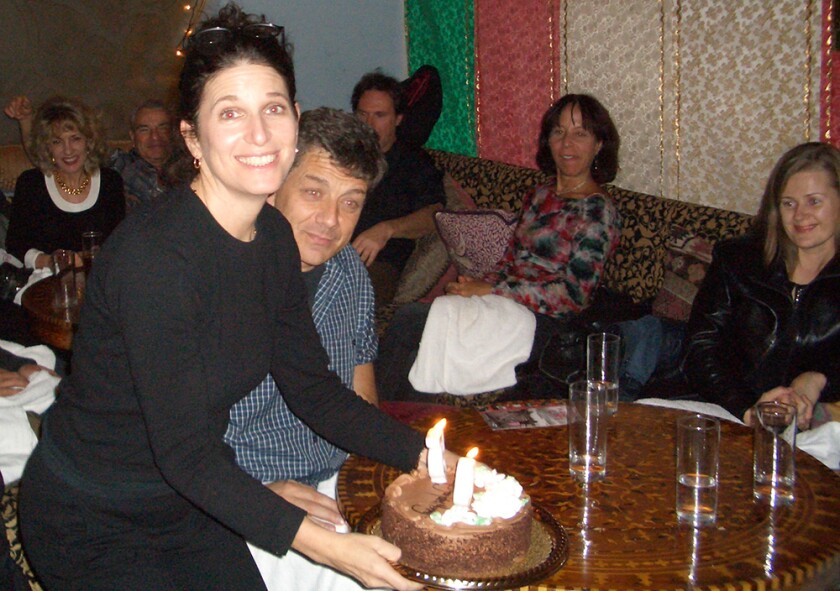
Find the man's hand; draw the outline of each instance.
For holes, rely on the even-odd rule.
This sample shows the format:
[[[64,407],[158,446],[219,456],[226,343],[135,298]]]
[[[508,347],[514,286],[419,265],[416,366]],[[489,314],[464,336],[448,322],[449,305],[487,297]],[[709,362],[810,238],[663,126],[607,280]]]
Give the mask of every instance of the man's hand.
[[[13,97],[4,109],[4,113],[9,117],[18,121],[24,121],[29,120],[32,118],[34,110],[30,101],[26,96],[21,95]]]
[[[376,259],[379,253],[393,236],[393,230],[389,221],[385,221],[377,224],[359,234],[351,245],[356,249],[365,265],[370,266]]]
[[[336,501],[309,486],[290,480],[273,482],[265,485],[271,490],[283,498],[288,502],[306,511],[309,517],[313,518],[313,522],[330,531],[335,531],[337,527],[347,527],[346,523],[338,509]]]
[[[28,379],[18,372],[0,369],[0,396],[5,397],[20,393],[29,383]]]
[[[445,292],[450,295],[459,295],[464,297],[477,296],[481,296],[490,294],[492,290],[492,285],[484,281],[463,276],[459,276],[457,281],[448,283],[445,287]]]

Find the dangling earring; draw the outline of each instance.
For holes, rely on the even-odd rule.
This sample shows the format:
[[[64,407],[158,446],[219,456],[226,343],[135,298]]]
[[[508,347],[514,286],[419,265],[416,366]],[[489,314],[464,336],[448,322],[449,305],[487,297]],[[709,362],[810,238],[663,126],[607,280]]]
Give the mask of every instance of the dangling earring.
[[[193,165],[196,170],[199,170],[201,165],[201,163],[199,158],[194,158],[193,161]]]

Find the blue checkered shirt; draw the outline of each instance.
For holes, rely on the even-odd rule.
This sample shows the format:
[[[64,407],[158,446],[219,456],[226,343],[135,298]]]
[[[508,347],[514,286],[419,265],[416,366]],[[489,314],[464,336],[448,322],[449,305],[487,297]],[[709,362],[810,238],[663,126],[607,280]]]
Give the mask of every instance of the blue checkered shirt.
[[[110,167],[115,169],[122,176],[125,193],[137,197],[141,203],[150,202],[163,193],[164,189],[160,182],[158,173],[154,166],[145,160],[133,148],[129,151],[116,150],[111,154]]]
[[[235,450],[237,463],[246,471],[263,482],[292,479],[312,486],[333,475],[345,460],[347,454],[315,434],[290,411],[270,374],[258,387],[232,407],[225,441]],[[378,346],[374,323],[374,298],[369,276],[355,249],[348,245],[325,263],[325,271],[318,284],[313,307],[313,320],[330,359],[330,366],[347,386],[352,388],[355,367],[375,361]]]

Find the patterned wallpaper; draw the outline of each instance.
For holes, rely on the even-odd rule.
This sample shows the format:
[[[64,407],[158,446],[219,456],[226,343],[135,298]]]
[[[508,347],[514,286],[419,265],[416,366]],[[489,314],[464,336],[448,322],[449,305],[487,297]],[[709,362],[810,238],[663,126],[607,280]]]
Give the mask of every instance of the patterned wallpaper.
[[[172,97],[181,63],[174,53],[188,20],[182,2],[167,0],[132,0],[116,3],[93,0],[52,0],[48,2],[28,2],[24,0],[2,0],[0,28],[0,101],[4,105],[15,94],[27,94],[37,103],[54,94],[73,95],[102,110],[111,137],[128,138],[128,118],[135,105],[147,98],[167,99]],[[16,124],[0,115],[0,144],[17,142]]]
[[[595,93],[612,112],[622,137],[621,170],[616,182],[626,188],[749,213],[755,213],[766,178],[777,157],[790,146],[819,136],[819,62],[821,3],[815,0],[726,0],[591,0],[566,3],[565,20],[566,43],[560,50],[568,52],[568,91]]]

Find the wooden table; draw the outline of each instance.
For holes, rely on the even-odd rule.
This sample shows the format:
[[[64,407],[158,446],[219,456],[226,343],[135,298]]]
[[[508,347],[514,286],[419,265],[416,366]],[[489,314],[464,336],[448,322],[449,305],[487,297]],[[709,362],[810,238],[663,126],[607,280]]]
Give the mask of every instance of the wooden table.
[[[682,590],[691,588],[715,590],[837,589],[840,584],[840,476],[803,452],[797,452],[796,501],[790,506],[771,509],[752,500],[752,431],[746,427],[721,420],[721,452],[718,518],[716,526],[697,530],[677,523],[675,512],[675,482],[674,465],[675,419],[685,412],[652,406],[621,404],[608,429],[608,467],[606,480],[583,487],[570,478],[568,468],[568,439],[566,427],[492,431],[475,410],[451,407],[414,421],[414,426],[425,431],[444,415],[447,419],[446,447],[461,454],[474,445],[481,449],[480,460],[501,471],[514,475],[536,502],[548,508],[569,534],[568,562],[554,574],[528,589],[635,589]],[[398,471],[367,459],[351,456],[338,475],[338,498],[347,519],[353,526],[375,504]]]
[[[73,335],[78,325],[79,311],[79,304],[64,309],[58,308],[54,305],[54,295],[57,289],[57,277],[50,276],[34,283],[27,288],[21,299],[22,306],[27,312],[30,319],[30,328],[33,335],[43,342],[59,349],[70,351]]]

